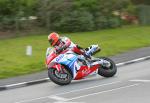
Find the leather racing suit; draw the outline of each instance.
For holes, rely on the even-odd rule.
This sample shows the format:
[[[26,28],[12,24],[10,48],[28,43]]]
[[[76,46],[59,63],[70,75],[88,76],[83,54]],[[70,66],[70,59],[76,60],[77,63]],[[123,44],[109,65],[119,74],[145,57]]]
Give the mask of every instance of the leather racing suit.
[[[73,43],[69,38],[65,37],[60,37],[58,41],[54,47],[58,53],[67,48],[73,49],[72,50],[72,51],[78,54],[86,56],[85,55],[85,50],[84,52],[83,48],[79,47],[78,45]]]

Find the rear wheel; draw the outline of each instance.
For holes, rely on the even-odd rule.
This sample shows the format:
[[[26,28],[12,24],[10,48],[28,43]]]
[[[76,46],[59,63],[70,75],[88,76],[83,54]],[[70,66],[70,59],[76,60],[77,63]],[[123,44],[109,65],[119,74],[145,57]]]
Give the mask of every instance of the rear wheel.
[[[62,67],[62,68],[60,72],[58,72],[56,68],[49,68],[48,71],[48,75],[50,79],[50,80],[59,85],[66,85],[70,83],[72,79],[72,76],[70,72],[63,66]]]
[[[115,75],[117,71],[117,68],[115,63],[110,59],[106,57],[102,57],[98,59],[102,59],[108,61],[110,64],[110,66],[108,67],[101,65],[101,66],[98,71],[98,74],[104,77],[111,77]]]

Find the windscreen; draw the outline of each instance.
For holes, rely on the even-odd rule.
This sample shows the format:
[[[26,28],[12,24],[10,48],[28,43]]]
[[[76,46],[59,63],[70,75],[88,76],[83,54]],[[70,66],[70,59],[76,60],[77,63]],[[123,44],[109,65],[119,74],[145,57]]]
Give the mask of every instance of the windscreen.
[[[51,47],[47,48],[46,54],[46,58],[51,54],[55,52],[55,49]]]

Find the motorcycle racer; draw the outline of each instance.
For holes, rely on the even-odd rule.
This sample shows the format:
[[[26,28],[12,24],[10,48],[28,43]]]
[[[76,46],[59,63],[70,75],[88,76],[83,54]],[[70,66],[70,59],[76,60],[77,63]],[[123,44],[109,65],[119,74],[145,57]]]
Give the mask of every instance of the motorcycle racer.
[[[90,55],[87,55],[84,49],[76,44],[75,44],[67,37],[60,37],[58,33],[54,32],[50,33],[48,36],[48,40],[51,46],[55,48],[57,53],[59,53],[64,50],[68,48],[71,48],[73,52],[77,53],[78,54],[82,55],[86,58],[90,58]]]
[[[115,75],[117,71],[117,68],[114,62],[110,59],[106,57],[97,57],[91,56],[95,53],[96,53],[99,48],[98,45],[92,45],[88,47],[85,49],[80,48],[69,39],[70,38],[65,37],[61,37],[56,33],[54,32],[50,34],[49,33],[48,40],[50,44],[53,48],[49,47],[47,48],[46,55],[46,61],[45,61],[47,69],[48,69],[48,76],[50,79],[50,80],[59,85],[66,85],[70,83],[71,83],[72,80],[78,80],[82,79],[87,76],[90,75],[96,74],[100,75],[104,77],[111,77]],[[83,56],[85,55],[89,55],[90,57],[89,61],[88,59]]]

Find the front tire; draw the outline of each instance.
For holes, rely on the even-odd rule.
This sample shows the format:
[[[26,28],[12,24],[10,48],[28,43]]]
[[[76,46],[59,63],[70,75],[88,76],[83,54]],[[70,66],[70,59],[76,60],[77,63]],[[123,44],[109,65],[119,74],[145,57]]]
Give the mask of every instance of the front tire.
[[[59,72],[58,72],[56,68],[49,68],[48,71],[48,76],[50,79],[50,80],[59,85],[66,85],[71,83],[72,77],[71,73],[65,68],[63,68],[63,73]],[[65,76],[66,74],[66,77],[63,77],[63,74]]]
[[[113,63],[115,62],[110,59],[106,57],[102,57],[98,59],[100,59],[106,60],[107,61],[111,63],[109,64],[111,64],[109,68],[102,65],[101,66],[98,71],[98,74],[104,77],[113,77],[117,72],[117,68],[115,63]]]

